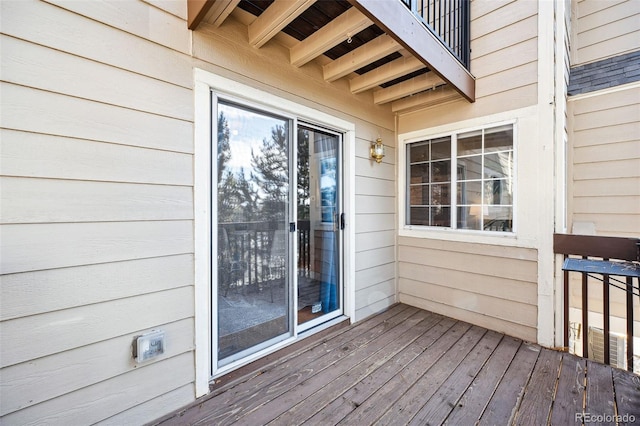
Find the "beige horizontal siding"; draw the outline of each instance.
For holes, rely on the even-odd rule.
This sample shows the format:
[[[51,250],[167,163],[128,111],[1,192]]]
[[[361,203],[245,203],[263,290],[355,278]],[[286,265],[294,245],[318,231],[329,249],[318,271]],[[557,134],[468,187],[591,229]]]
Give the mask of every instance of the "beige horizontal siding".
[[[532,249],[453,242],[418,238],[400,237],[398,256],[399,267],[399,298],[404,302],[519,337],[535,341],[537,322],[537,251]]]
[[[0,3],[2,56],[0,72],[3,107],[0,123],[0,209],[1,291],[0,300],[1,420],[2,424],[89,424],[112,418],[141,418],[147,421],[158,416],[158,401],[165,401],[165,411],[194,399],[193,335],[193,65],[190,56],[190,36],[176,2],[162,6],[141,2],[46,2],[29,0]],[[138,366],[132,358],[132,343],[137,335],[157,328],[166,331],[166,352],[153,361]],[[176,396],[176,402],[167,402],[166,394]]]
[[[1,415],[5,415],[40,403],[118,376],[133,371],[136,367],[131,357],[131,344],[136,333],[141,335],[145,330],[138,331],[39,358],[37,362],[25,362],[2,369],[3,385],[0,392],[2,400]],[[192,319],[184,319],[161,325],[167,339],[172,344],[167,346],[166,351],[159,359],[165,360],[193,350],[193,341],[191,337]]]
[[[187,302],[193,299],[193,286],[187,286],[174,289],[111,301],[9,320],[2,322],[2,335],[0,339],[2,343],[0,364],[4,367],[26,362],[33,359],[69,350],[129,333],[154,327],[193,316],[193,304]],[[23,339],[25,330],[29,330],[30,339]],[[125,348],[129,355],[130,344]],[[146,309],[151,305],[155,309]]]
[[[396,190],[396,182],[393,180],[381,179],[377,177],[361,176],[356,176],[355,185],[355,195],[363,195],[386,196],[391,197],[395,196]]]
[[[79,181],[54,179],[42,179],[7,177],[0,177],[0,186],[2,190],[0,197],[0,219],[3,224],[16,223],[90,222],[156,220],[178,220],[193,219],[193,190],[187,186],[150,185],[122,183]]]
[[[68,11],[54,5],[37,0],[22,0],[0,2],[0,15],[11,18],[2,20],[2,33],[87,59],[106,64],[190,89],[193,84],[193,65],[190,57],[149,40],[118,29],[100,22],[99,18],[94,20]]]
[[[155,398],[142,403],[138,404],[127,410],[110,417],[98,423],[101,426],[121,426],[124,424],[144,424],[149,422],[149,419],[157,419],[161,417],[160,413],[170,413],[186,406],[193,401],[193,396],[195,392],[193,384],[189,383],[181,387],[158,396]]]
[[[186,53],[190,52],[190,39],[189,32],[184,30],[185,19],[166,12],[141,1],[124,2],[117,0],[106,0],[93,4],[89,2],[80,2],[73,0],[42,0],[74,13],[100,22],[118,29],[124,32],[133,34],[139,37],[147,39],[171,49]]]
[[[2,285],[2,297],[0,301],[0,320],[6,320],[29,316],[87,305],[123,299],[130,297],[187,286],[192,284],[193,255],[186,254],[124,261],[113,263],[105,263],[5,275],[0,278]]]
[[[193,130],[190,122],[98,102],[2,82],[0,88],[3,95],[3,113],[0,124],[3,128],[76,138],[189,153],[193,153]]]
[[[175,221],[106,222],[74,223],[28,224],[18,224],[2,225],[0,232],[2,236],[0,247],[3,259],[0,272],[6,274],[120,261],[189,253],[193,253],[193,226],[191,220]]]
[[[187,19],[187,4],[179,0],[141,0],[166,12],[174,15],[180,18],[184,21],[188,20]]]
[[[570,157],[572,161],[570,167],[570,217],[573,222],[581,222],[594,223],[597,235],[622,236],[640,236],[640,87],[631,86],[617,90],[599,92],[594,95],[573,98],[569,103],[570,121]]]
[[[573,26],[572,67],[608,58],[640,49],[640,28],[637,23],[640,18],[640,2],[633,0],[585,0],[577,2],[574,8]]]
[[[191,90],[171,83],[164,82],[105,64],[8,36],[0,36],[5,58],[0,64],[1,75],[4,81],[79,98],[95,100],[107,104],[117,105],[140,111],[191,121],[193,114],[193,103]]]
[[[134,369],[126,374],[93,384],[84,388],[7,415],[3,417],[3,422],[10,424],[92,424],[108,418],[120,412],[130,409],[193,382],[194,378],[193,359],[193,354],[188,352],[162,361],[153,363]],[[175,380],[166,380],[168,371]],[[150,418],[156,413],[147,413]]]
[[[193,186],[193,174],[191,170],[192,155],[188,154],[140,147],[128,146],[115,143],[103,143],[90,140],[23,131],[0,129],[0,167],[4,176],[117,182],[157,184],[187,186]]]
[[[355,240],[357,252],[366,251],[373,247],[388,247],[395,246],[396,234],[395,230],[387,230],[385,231],[381,231],[355,234]]]

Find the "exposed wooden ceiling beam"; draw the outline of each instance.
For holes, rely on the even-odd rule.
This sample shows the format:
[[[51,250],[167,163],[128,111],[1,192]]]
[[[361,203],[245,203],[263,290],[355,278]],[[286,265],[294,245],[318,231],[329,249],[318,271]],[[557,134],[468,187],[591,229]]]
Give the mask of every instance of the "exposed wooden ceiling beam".
[[[421,61],[414,57],[402,57],[381,66],[375,69],[350,80],[350,88],[352,93],[359,93],[367,90],[379,85],[403,76],[412,72],[425,68],[425,66]]]
[[[202,21],[214,2],[213,0],[187,0],[187,17],[188,29],[195,30],[200,23]]]
[[[427,91],[392,102],[391,106],[392,112],[406,111],[412,109],[422,108],[439,104],[458,99],[461,100],[463,99],[459,93],[449,85],[445,85],[432,90]]]
[[[389,87],[376,90],[373,93],[375,104],[383,104],[414,94],[445,84],[446,84],[439,76],[432,72],[428,72],[428,73],[417,76]]]
[[[286,0],[275,0],[254,22],[250,24],[248,28],[249,42],[252,46],[259,48],[272,38],[292,21],[315,3],[316,0],[302,0],[298,1]]]
[[[205,17],[205,21],[211,24],[216,28],[220,26],[236,7],[239,4],[240,0],[213,0],[213,4],[207,12]],[[211,0],[207,0],[208,3]]]
[[[475,102],[475,79],[461,63],[457,61],[449,51],[445,48],[434,34],[425,27],[401,1],[359,0],[348,0],[352,5],[370,18],[382,29],[400,44],[423,62],[429,68],[450,84],[462,95],[471,102]]]
[[[355,8],[350,8],[344,13],[290,49],[290,63],[296,66],[301,66],[307,63],[343,41],[372,25],[372,21],[361,13]]]
[[[388,35],[384,34],[361,46],[333,61],[323,66],[323,74],[326,81],[334,81],[351,73],[384,57],[401,49],[400,45]]]

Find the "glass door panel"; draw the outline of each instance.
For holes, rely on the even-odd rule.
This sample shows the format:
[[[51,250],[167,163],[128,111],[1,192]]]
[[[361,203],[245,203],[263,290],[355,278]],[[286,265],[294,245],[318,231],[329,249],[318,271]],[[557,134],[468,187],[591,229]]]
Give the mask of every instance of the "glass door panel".
[[[289,151],[291,143],[291,123],[289,119],[225,102],[218,102],[217,173],[217,331],[218,365],[222,366],[260,350],[292,335],[289,269],[290,236],[288,224],[290,220]]]
[[[297,205],[298,227],[297,262],[297,309],[298,325],[304,325],[301,329],[310,327],[342,313],[342,293],[340,275],[340,214],[341,210],[340,177],[340,135],[327,132],[309,126],[299,125],[297,135],[298,154],[297,163]]]

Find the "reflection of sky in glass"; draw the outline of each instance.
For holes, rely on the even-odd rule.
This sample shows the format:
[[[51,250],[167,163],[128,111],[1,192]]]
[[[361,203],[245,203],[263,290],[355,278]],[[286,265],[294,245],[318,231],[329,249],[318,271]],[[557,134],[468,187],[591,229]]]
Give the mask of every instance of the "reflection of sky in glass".
[[[227,169],[231,169],[234,175],[238,175],[243,167],[245,176],[248,180],[251,166],[251,155],[252,149],[255,155],[262,154],[262,143],[263,139],[270,139],[272,130],[278,125],[283,126],[287,123],[285,120],[274,118],[236,107],[219,103],[219,111],[226,117],[229,129],[229,141],[231,156],[226,165]]]

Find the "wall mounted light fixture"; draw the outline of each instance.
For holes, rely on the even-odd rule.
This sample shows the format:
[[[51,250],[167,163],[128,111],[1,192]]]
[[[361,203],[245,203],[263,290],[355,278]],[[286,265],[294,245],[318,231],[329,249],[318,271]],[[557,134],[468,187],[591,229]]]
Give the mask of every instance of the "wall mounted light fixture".
[[[375,142],[371,144],[370,153],[372,158],[376,160],[377,163],[381,163],[382,160],[385,155],[385,148],[383,144],[382,145],[382,140],[381,138],[377,138]]]

